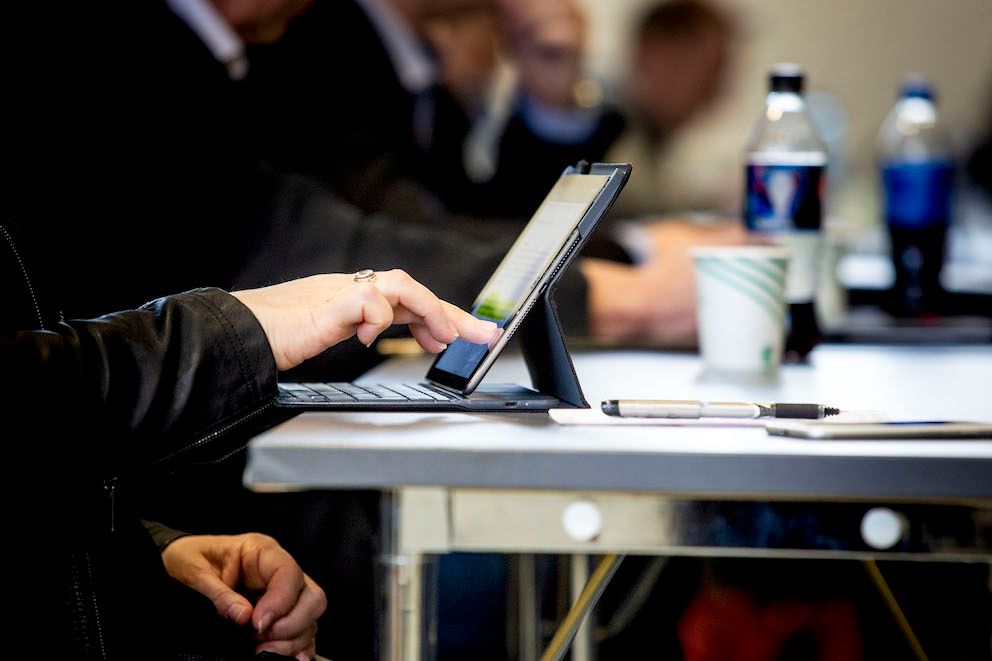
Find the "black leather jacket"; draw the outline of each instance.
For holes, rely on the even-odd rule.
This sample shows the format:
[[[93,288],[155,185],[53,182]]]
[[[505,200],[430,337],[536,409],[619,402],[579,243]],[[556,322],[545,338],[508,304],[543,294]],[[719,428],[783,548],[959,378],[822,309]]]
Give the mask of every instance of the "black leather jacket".
[[[217,289],[203,289],[158,299],[139,309],[85,321],[62,321],[51,297],[51,287],[31,273],[37,266],[11,223],[0,220],[0,369],[0,409],[3,425],[7,528],[1,574],[7,577],[6,603],[16,607],[6,623],[9,636],[36,654],[17,658],[170,658],[183,639],[174,602],[167,597],[179,586],[165,575],[158,549],[137,518],[137,504],[128,500],[134,486],[189,463],[216,461],[242,448],[249,435],[274,421],[272,405],[276,396],[276,369],[266,337],[254,316],[235,298]]]

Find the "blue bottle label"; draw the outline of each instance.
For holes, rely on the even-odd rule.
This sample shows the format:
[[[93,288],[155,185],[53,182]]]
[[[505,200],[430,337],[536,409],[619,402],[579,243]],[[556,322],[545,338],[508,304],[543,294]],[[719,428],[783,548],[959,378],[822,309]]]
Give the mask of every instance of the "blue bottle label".
[[[744,215],[746,225],[750,231],[774,233],[802,230],[820,230],[822,217],[822,198],[824,182],[823,166],[791,165],[752,165],[746,167],[746,199]]]
[[[919,163],[888,163],[883,165],[882,174],[885,195],[886,217],[890,226],[906,229],[921,229],[938,225],[947,225],[951,215],[951,195],[953,183],[953,165],[949,160]]]

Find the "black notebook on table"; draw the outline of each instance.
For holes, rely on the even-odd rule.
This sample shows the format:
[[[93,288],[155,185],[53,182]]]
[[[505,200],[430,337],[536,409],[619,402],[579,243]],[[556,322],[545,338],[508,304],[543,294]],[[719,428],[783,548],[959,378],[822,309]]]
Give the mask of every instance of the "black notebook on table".
[[[566,169],[512,246],[473,304],[472,315],[495,322],[501,331],[488,345],[456,340],[435,358],[423,381],[411,383],[356,384],[352,383],[280,383],[277,406],[303,410],[484,411],[543,411],[558,407],[587,407],[563,339],[551,295],[560,276],[571,263],[621,191],[631,172],[630,164],[581,164]],[[531,388],[515,384],[480,384],[484,376],[513,336],[517,334],[533,383]]]

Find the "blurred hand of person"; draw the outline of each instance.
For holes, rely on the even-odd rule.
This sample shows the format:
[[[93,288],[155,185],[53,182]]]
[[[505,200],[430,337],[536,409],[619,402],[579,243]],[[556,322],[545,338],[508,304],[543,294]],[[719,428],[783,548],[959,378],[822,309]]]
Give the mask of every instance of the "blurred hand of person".
[[[211,599],[219,615],[240,625],[250,624],[257,631],[255,653],[267,651],[307,661],[314,657],[317,619],[325,610],[327,603],[324,591],[305,574],[289,554],[274,539],[260,534],[252,533],[232,536],[197,535],[177,538],[162,551],[162,559],[170,576]],[[261,595],[253,605],[239,589]]]
[[[752,240],[743,224],[738,221],[727,221],[710,224],[704,224],[671,218],[644,223],[642,230],[648,241],[651,259],[680,259],[690,264],[689,248],[696,245],[741,245]]]
[[[685,346],[694,343],[697,326],[694,269],[689,249],[696,245],[738,245],[747,242],[749,236],[739,222],[730,222],[712,226],[702,226],[686,222],[672,220],[648,224],[644,229],[644,235],[649,243],[649,257],[644,263],[634,266],[586,258],[580,264],[589,285],[589,315],[590,331],[595,337],[612,342],[635,342],[639,341],[677,346]]]
[[[374,282],[355,282],[353,274],[331,274],[317,275],[263,288],[232,292],[258,319],[269,341],[278,370],[286,370],[354,335],[368,347],[390,324],[406,324],[420,345],[428,352],[438,353],[458,337],[476,343],[487,343],[497,330],[493,322],[479,320],[457,307],[439,299],[425,287],[401,270],[377,272]]]
[[[553,108],[567,108],[574,105],[574,89],[581,76],[582,60],[587,35],[586,24],[583,13],[573,0],[497,0],[509,51],[519,68],[522,86],[536,101]]]

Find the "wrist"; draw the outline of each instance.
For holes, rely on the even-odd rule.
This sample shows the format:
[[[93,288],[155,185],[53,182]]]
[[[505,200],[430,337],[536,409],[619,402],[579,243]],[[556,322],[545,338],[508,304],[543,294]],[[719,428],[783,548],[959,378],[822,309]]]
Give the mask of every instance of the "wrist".
[[[255,295],[255,290],[245,290],[241,291],[230,292],[232,296],[240,302],[251,314],[255,319],[265,338],[277,370],[287,369],[277,350],[275,338],[275,333],[268,322],[268,317],[265,313],[265,303]]]

